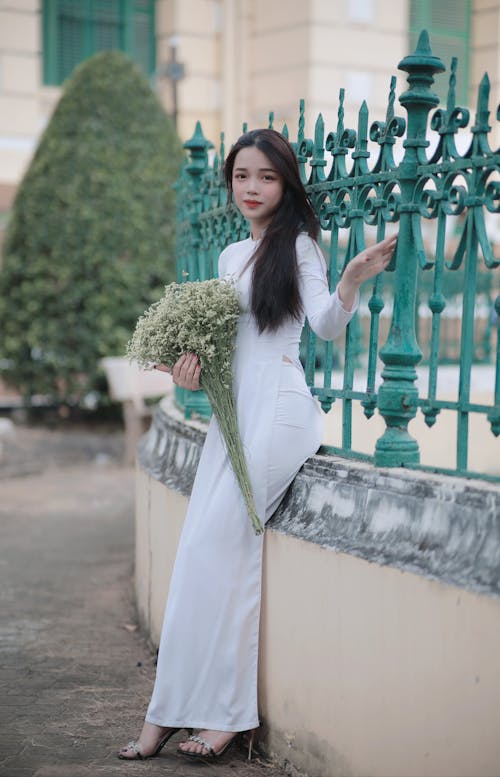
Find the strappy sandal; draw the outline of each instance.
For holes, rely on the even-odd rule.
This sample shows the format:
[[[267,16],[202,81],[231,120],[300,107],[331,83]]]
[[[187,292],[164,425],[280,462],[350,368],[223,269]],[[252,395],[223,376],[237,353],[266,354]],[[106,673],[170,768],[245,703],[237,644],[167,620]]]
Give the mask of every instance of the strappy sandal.
[[[131,741],[117,753],[117,758],[124,760],[143,760],[157,756],[165,745],[173,735],[182,730],[182,728],[170,728],[160,739],[155,750],[149,754],[144,754],[142,744],[136,740]],[[130,756],[123,754],[123,750],[130,750],[133,754]],[[187,729],[190,733],[193,729]]]
[[[177,752],[189,758],[192,758],[204,760],[216,760],[222,756],[236,741],[238,737],[243,735],[238,732],[233,735],[229,741],[224,744],[220,750],[216,751],[212,745],[206,740],[198,735],[190,735],[187,741],[192,741],[203,746],[207,753],[201,752],[186,751],[178,747]],[[253,745],[255,730],[250,731],[248,751],[248,760],[251,760],[251,756]]]

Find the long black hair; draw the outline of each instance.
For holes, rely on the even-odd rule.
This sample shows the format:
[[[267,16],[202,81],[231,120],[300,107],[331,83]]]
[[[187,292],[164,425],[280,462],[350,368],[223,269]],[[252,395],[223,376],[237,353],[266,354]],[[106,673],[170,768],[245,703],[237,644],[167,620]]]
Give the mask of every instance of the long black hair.
[[[251,307],[261,333],[266,329],[274,331],[289,317],[299,318],[303,309],[299,292],[296,249],[296,240],[299,233],[304,231],[315,240],[318,236],[319,224],[301,180],[297,160],[292,147],[283,135],[272,129],[258,129],[243,134],[233,146],[226,160],[224,169],[225,181],[231,199],[232,195],[232,175],[236,156],[241,149],[254,146],[266,156],[283,180],[283,195],[281,201],[250,260],[253,264],[253,275]]]

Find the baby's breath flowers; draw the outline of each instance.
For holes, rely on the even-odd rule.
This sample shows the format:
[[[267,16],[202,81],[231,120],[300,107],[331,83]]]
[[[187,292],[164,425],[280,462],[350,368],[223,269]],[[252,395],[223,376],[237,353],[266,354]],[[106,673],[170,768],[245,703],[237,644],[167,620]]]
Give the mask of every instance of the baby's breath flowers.
[[[162,299],[150,306],[139,319],[132,337],[127,346],[127,357],[143,368],[154,364],[163,364],[171,368],[184,352],[196,353],[201,365],[200,383],[207,395],[225,441],[229,458],[246,504],[256,534],[263,533],[263,526],[256,512],[248,471],[238,427],[235,402],[232,387],[232,362],[239,311],[237,292],[231,283],[223,280],[214,279],[205,281],[168,284]]]

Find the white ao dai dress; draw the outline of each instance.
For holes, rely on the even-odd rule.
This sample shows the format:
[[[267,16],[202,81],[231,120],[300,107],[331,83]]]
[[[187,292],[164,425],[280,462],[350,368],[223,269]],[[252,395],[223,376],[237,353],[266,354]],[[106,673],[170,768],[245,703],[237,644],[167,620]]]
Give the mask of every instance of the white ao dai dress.
[[[196,474],[173,571],[159,649],[156,682],[145,720],[161,726],[187,727],[236,732],[258,727],[257,675],[263,536],[255,536],[216,421],[212,416]],[[320,446],[323,426],[320,406],[308,390],[299,358],[299,342],[304,320],[288,319],[277,331],[260,334],[250,310],[252,268],[246,266],[258,242],[249,239],[229,245],[219,258],[219,277],[234,276],[241,301],[233,369],[238,421],[258,513],[263,523],[272,516],[301,466]],[[354,313],[344,310],[336,293],[329,293],[324,260],[316,243],[304,233],[296,239],[300,294],[304,312],[313,330],[324,339],[332,339],[341,333]]]

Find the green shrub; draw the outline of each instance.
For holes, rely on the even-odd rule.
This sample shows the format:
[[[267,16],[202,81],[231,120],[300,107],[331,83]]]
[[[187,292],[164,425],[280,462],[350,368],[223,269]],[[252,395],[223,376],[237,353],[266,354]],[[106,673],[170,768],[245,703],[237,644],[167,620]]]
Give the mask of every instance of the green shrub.
[[[175,220],[173,183],[177,176],[182,155],[180,142],[142,72],[124,55],[118,52],[102,52],[83,63],[66,83],[63,94],[18,191],[5,239],[0,277],[0,358],[5,369],[1,375],[27,398],[36,393],[47,395],[59,402],[75,404],[97,384],[99,357],[122,354],[137,318],[175,276],[174,247]]]

